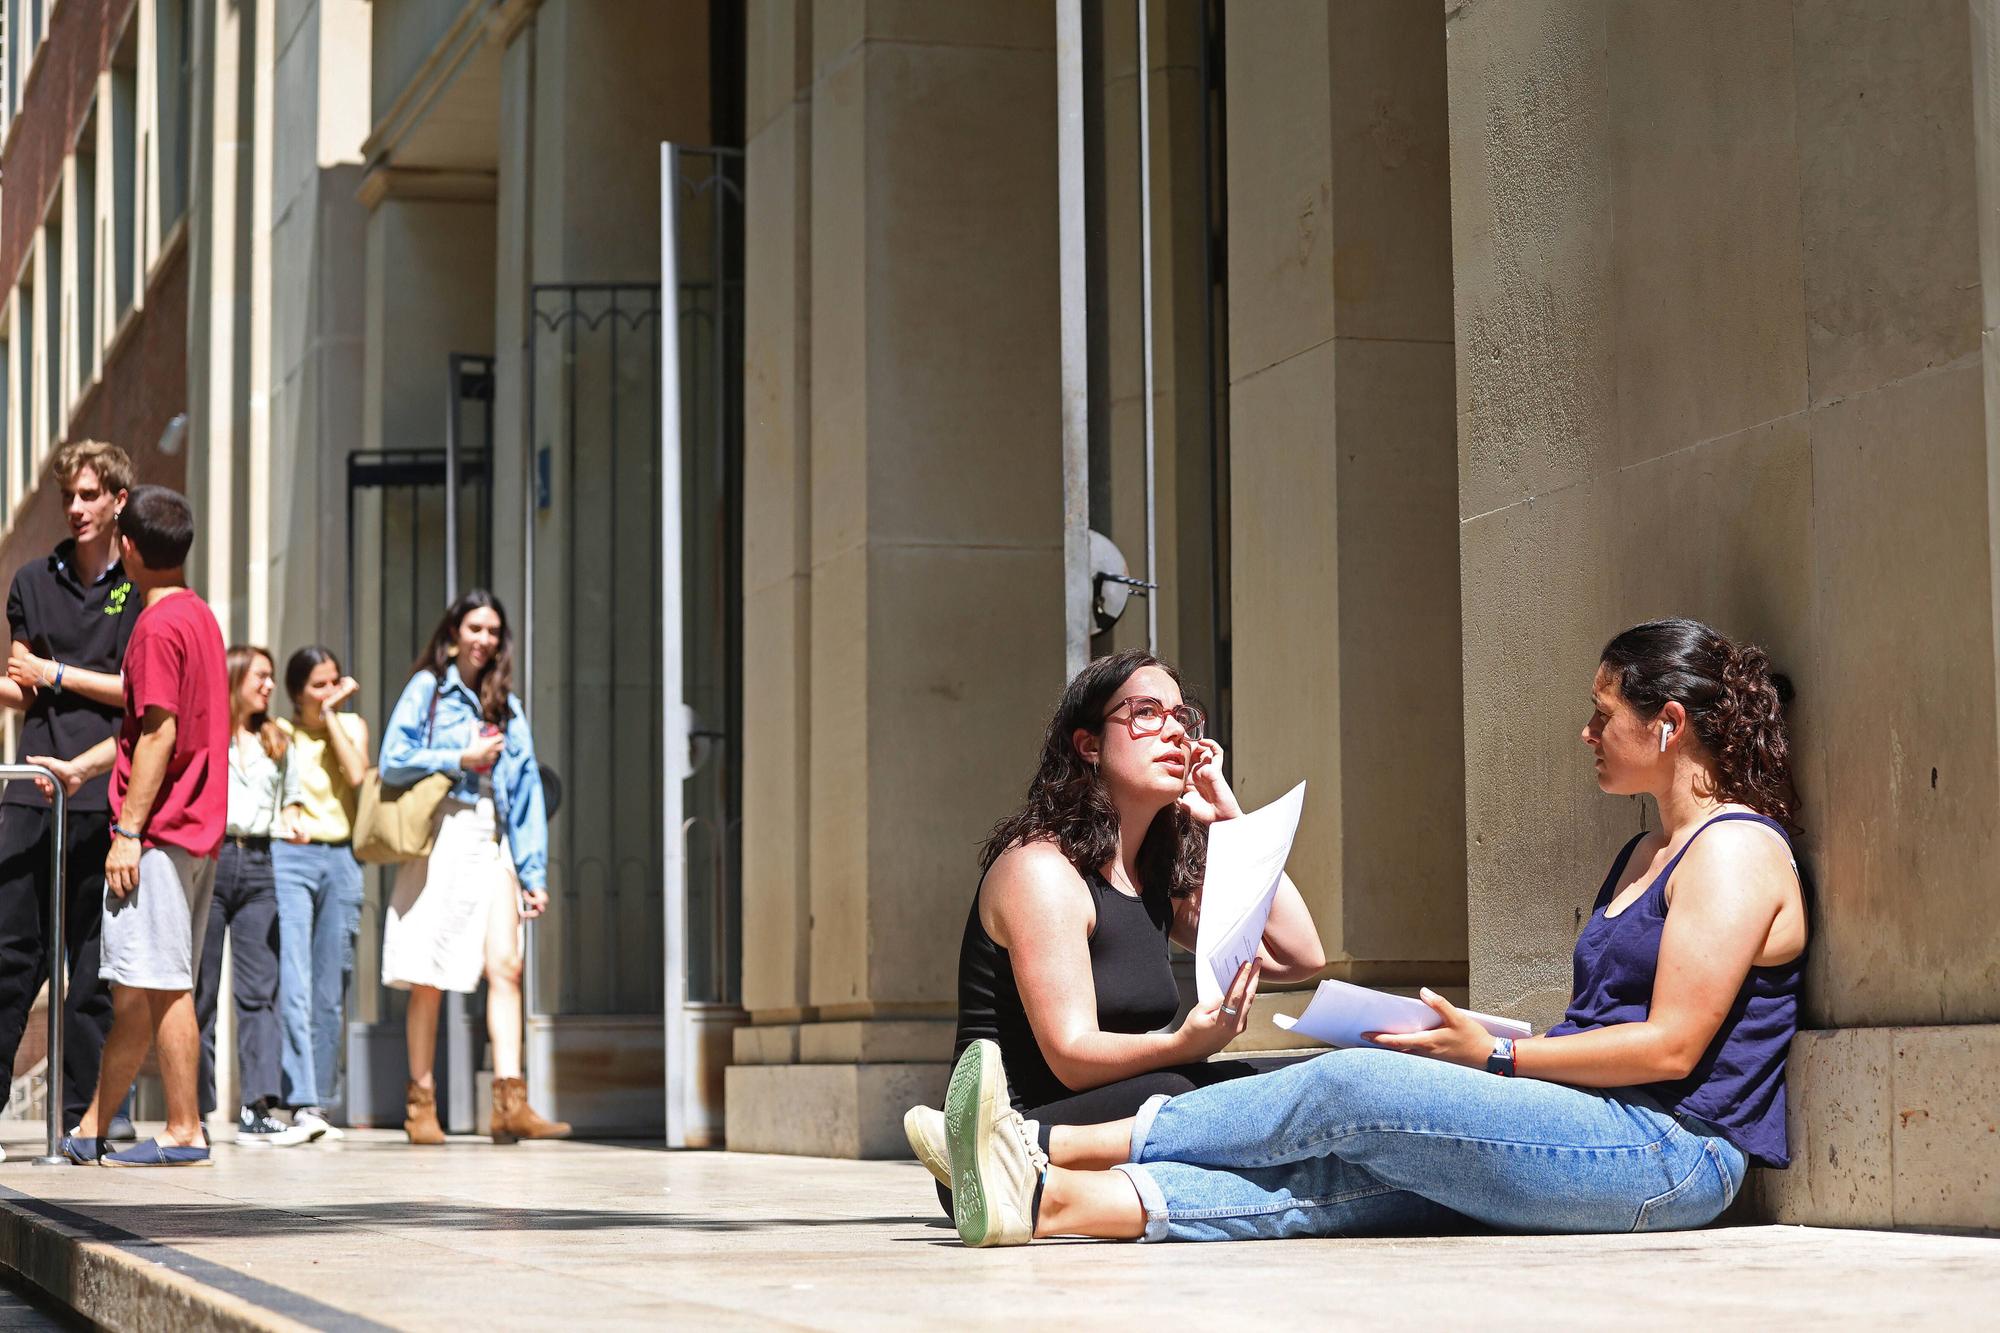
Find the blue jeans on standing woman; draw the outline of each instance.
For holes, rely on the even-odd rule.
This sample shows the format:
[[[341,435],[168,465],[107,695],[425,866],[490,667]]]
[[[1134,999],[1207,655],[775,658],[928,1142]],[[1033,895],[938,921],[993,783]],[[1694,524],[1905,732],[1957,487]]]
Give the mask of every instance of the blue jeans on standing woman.
[[[1528,1233],[1663,1231],[1704,1226],[1722,1212],[1742,1187],[1745,1156],[1704,1121],[1669,1113],[1636,1089],[1592,1090],[1532,1079],[1513,1079],[1385,1049],[1338,1050],[1270,1074],[1149,1101],[1134,1119],[1130,1164],[1117,1167],[1132,1179],[1146,1213],[1144,1240],[1215,1240],[1386,1234],[1435,1234],[1476,1224]]]
[[[295,1107],[331,1105],[339,1100],[338,1073],[347,983],[352,972],[363,890],[362,870],[347,844],[274,842],[272,849],[280,929],[280,972],[279,1007],[284,1039],[282,1059],[283,1101]]]

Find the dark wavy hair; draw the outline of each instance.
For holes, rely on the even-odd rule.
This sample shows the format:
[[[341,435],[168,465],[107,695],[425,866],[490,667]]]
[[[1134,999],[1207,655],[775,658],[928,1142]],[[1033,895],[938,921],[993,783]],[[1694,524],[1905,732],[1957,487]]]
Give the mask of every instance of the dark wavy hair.
[[[1788,678],[1775,670],[1761,647],[1736,643],[1704,623],[1683,617],[1651,621],[1625,630],[1606,644],[1600,660],[1614,675],[1620,695],[1650,721],[1670,700],[1681,703],[1693,730],[1715,762],[1719,795],[1722,800],[1746,805],[1796,831],[1796,793],[1791,774],[1784,709],[1795,693]]]
[[[303,647],[295,651],[287,661],[284,679],[287,692],[296,713],[300,699],[316,667],[324,663],[332,663],[338,676],[343,670],[336,654],[327,646],[315,644]]]
[[[982,876],[1005,851],[1039,840],[1052,841],[1081,874],[1092,874],[1119,854],[1119,817],[1097,768],[1083,759],[1072,738],[1078,729],[1101,735],[1111,700],[1136,670],[1152,666],[1166,672],[1188,694],[1177,670],[1146,652],[1130,650],[1094,660],[1070,681],[1047,728],[1037,769],[1020,810],[995,826],[981,853]],[[1141,893],[1164,891],[1173,899],[1187,898],[1200,888],[1205,870],[1206,832],[1177,801],[1157,814],[1140,847],[1138,866]]]
[[[509,722],[513,664],[513,639],[510,622],[504,608],[493,594],[483,589],[473,589],[460,596],[447,610],[435,629],[427,647],[414,664],[413,671],[430,671],[442,682],[454,654],[460,626],[466,615],[476,609],[491,609],[501,621],[499,647],[478,679],[464,682],[479,695],[483,720],[504,729]]]

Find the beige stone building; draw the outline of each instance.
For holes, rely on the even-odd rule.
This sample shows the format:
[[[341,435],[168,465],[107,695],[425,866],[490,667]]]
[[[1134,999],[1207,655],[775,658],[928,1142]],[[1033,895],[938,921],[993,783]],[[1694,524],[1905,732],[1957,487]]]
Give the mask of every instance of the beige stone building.
[[[1064,464],[1057,6],[854,3],[754,5],[749,38],[745,614],[744,1026],[728,1077],[731,1146],[863,1154],[899,1152],[895,1113],[939,1087],[953,1014],[955,953],[982,833],[1017,797],[1065,670],[1064,501],[1133,557],[1144,549],[1136,83],[1149,87],[1158,640],[1222,707],[1239,790],[1261,801],[1303,777],[1314,783],[1293,869],[1324,929],[1333,974],[1384,984],[1459,982],[1479,1005],[1552,1021],[1567,995],[1570,943],[1613,851],[1650,813],[1596,792],[1577,735],[1594,654],[1612,631],[1655,614],[1688,613],[1765,644],[1797,683],[1798,774],[1819,901],[1808,1022],[1793,1063],[1795,1168],[1767,1182],[1760,1205],[1786,1219],[1874,1224],[2000,1226],[1990,1109],[2000,1068],[2000,730],[1996,730],[1994,404],[1986,344],[1997,272],[1991,5],[1850,3],[1314,0],[1149,7],[1149,57],[1137,64],[1131,5],[1081,6],[1090,354],[1087,482]],[[1144,641],[1133,613],[1094,647]]]
[[[529,1075],[553,1109],[593,1130],[797,1153],[900,1155],[899,1113],[942,1087],[954,1016],[956,954],[983,834],[1018,798],[1061,683],[1083,654],[1156,641],[1212,706],[1247,801],[1312,782],[1295,862],[1338,976],[1384,986],[1440,985],[1545,1025],[1561,1010],[1573,937],[1611,854],[1651,812],[1597,793],[1576,734],[1598,646],[1629,622],[1682,612],[1764,644],[1793,679],[1805,852],[1819,887],[1808,1024],[1793,1053],[1795,1168],[1760,1183],[1754,1204],[1785,1220],[2000,1228],[1991,1107],[2000,1078],[2000,468],[1987,337],[2000,278],[1992,0],[1788,0],[1148,0],[1143,53],[1131,3],[1073,0],[191,0],[188,223],[136,252],[187,255],[186,482],[216,524],[202,574],[234,635],[342,649],[378,722],[448,588],[490,584],[513,611],[534,732],[566,792],[551,847],[556,909],[534,936]],[[67,422],[34,354],[47,295],[9,312],[8,502]],[[357,1120],[398,1075],[397,1004],[368,982],[380,917],[365,919],[349,1053]],[[1093,620],[1089,531],[1155,588],[1106,630]],[[476,1118],[476,1023],[458,1016],[451,1116]],[[0,245],[46,293],[61,239]],[[9,36],[97,0],[8,7]]]

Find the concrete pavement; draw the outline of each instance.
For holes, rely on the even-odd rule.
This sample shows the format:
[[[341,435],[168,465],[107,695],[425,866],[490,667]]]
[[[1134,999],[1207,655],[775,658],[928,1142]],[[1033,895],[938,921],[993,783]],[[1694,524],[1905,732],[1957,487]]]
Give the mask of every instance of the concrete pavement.
[[[110,1328],[572,1328],[577,1327],[804,1328],[1266,1325],[1305,1322],[1417,1328],[1477,1324],[1483,1327],[1760,1328],[1806,1321],[1831,1327],[1968,1327],[2000,1308],[2000,1239],[1754,1227],[1646,1237],[1500,1237],[1152,1246],[1066,1242],[1000,1252],[965,1251],[937,1212],[928,1177],[914,1164],[661,1151],[635,1145],[535,1144],[503,1148],[470,1139],[419,1152],[387,1132],[353,1132],[343,1144],[292,1149],[219,1147],[211,1170],[142,1172],[32,1167],[33,1127],[0,1125],[11,1160],[0,1168],[0,1264],[23,1271]]]

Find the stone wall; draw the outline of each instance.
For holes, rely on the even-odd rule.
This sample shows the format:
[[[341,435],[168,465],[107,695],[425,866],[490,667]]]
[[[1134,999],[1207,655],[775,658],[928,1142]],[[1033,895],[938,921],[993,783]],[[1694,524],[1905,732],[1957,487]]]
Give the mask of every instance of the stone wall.
[[[1307,810],[1289,867],[1317,921],[1334,974],[1369,984],[1462,984],[1465,953],[1459,656],[1449,192],[1443,29],[1438,11],[1393,0],[1290,0],[1227,9],[1231,629],[1235,667],[1235,785],[1253,808],[1308,779]]]
[[[1579,736],[1596,651],[1616,629],[1659,614],[1691,614],[1765,646],[1800,689],[1793,717],[1806,861],[1819,882],[1807,1021],[1822,1028],[1991,1023],[2000,1018],[2000,922],[1990,892],[2000,868],[1992,537],[1976,149],[1991,111],[1973,95],[1977,52],[1965,4],[1944,0],[1899,5],[1894,23],[1861,0],[1804,0],[1789,6],[1721,0],[1669,5],[1473,0],[1448,6],[1465,685],[1468,886],[1473,1002],[1550,1022],[1569,990],[1569,950],[1609,857],[1650,811],[1597,793]],[[1943,1094],[1924,1132],[1997,1154],[1986,1124],[1946,1084],[1993,1079],[1993,1045],[1971,1030],[1942,1043],[1912,1035],[1867,1043],[1873,1063],[1802,1038],[1793,1137],[1819,1151],[1840,1116],[1832,1090],[1887,1108],[1923,1088]],[[1886,1113],[1855,1132],[1881,1148],[1886,1205],[1828,1211],[1795,1191],[1780,1216],[1869,1224],[1976,1224],[1982,1209],[1925,1204],[1891,1162]],[[1823,1201],[1869,1154],[1845,1152],[1793,1173]],[[1982,1225],[2000,1224],[1989,1189]]]

